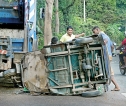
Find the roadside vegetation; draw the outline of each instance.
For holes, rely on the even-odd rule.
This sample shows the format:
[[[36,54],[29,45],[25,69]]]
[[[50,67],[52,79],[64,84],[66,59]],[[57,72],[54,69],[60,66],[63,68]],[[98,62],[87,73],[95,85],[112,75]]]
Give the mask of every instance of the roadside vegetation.
[[[124,37],[124,33],[126,28],[126,0],[37,0],[37,19],[38,31],[39,49],[43,47],[44,43],[44,41],[47,42],[46,39],[48,40],[53,36],[58,36],[59,39],[66,31],[66,27],[70,25],[74,28],[74,32],[75,34],[85,32],[86,34],[86,36],[92,35],[91,29],[92,31],[93,26],[97,26],[101,27],[103,31],[109,35],[112,40],[118,44],[122,41]],[[47,20],[43,17],[44,18],[40,18],[40,8],[44,8],[45,11],[43,13],[45,17],[46,15],[46,7],[47,3],[49,4],[53,4],[53,8],[49,8],[49,11],[52,11],[52,17]],[[48,35],[46,35],[47,33],[45,29],[45,21],[50,21],[51,23],[51,30],[48,30],[48,26],[46,27],[47,31],[48,31]],[[84,1],[85,1],[85,15],[84,13]],[[84,14],[86,17],[84,20]],[[48,36],[50,38],[45,38]]]

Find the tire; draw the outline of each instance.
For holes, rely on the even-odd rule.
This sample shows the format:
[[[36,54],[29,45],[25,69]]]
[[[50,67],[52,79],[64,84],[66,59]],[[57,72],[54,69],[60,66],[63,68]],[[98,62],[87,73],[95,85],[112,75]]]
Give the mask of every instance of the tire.
[[[119,62],[119,66],[120,72],[122,75],[125,75],[126,71],[125,67],[124,69],[121,69],[121,62]]]
[[[98,90],[95,90],[91,91],[87,91],[82,93],[82,97],[95,97],[100,95],[100,92]]]

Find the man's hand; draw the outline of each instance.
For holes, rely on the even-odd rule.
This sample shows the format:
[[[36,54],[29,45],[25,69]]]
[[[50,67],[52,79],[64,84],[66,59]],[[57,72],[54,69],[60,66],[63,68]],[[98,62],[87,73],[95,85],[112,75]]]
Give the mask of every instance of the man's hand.
[[[108,41],[106,40],[108,39],[104,39],[104,41],[105,45],[106,45]]]
[[[75,35],[75,38],[77,38],[85,35],[85,33],[80,33],[82,34]]]
[[[81,36],[84,36],[85,34],[86,33],[82,33]]]

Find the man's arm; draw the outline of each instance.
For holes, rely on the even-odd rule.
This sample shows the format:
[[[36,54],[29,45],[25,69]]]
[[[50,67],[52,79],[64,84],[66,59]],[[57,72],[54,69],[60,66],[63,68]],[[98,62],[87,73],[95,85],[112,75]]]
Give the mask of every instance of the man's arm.
[[[80,34],[76,35],[75,34],[75,38],[77,38],[85,35],[85,33]]]
[[[106,34],[102,32],[101,33],[101,34],[103,38],[104,44],[106,45],[108,41],[108,39],[106,38],[108,38]]]
[[[103,39],[105,44],[106,45],[108,41],[107,39]]]
[[[114,49],[114,45],[112,41],[111,42],[111,51],[112,53]]]

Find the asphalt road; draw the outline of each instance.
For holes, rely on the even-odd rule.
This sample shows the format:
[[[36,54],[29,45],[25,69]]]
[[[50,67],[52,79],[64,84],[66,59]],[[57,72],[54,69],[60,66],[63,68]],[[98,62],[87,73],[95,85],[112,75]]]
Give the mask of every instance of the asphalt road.
[[[119,91],[112,91],[110,90],[114,88],[114,85],[111,83],[109,87],[109,91],[105,93],[101,96],[89,98],[87,98],[79,96],[50,96],[46,95],[36,96],[32,96],[29,94],[16,94],[14,93],[20,90],[18,89],[10,89],[12,90],[5,88],[0,88],[0,106],[126,106],[126,75],[121,75],[120,70],[119,72],[118,61],[118,56],[116,57],[114,57],[112,62],[112,66],[114,70],[115,74],[115,78],[120,87],[121,90]]]

